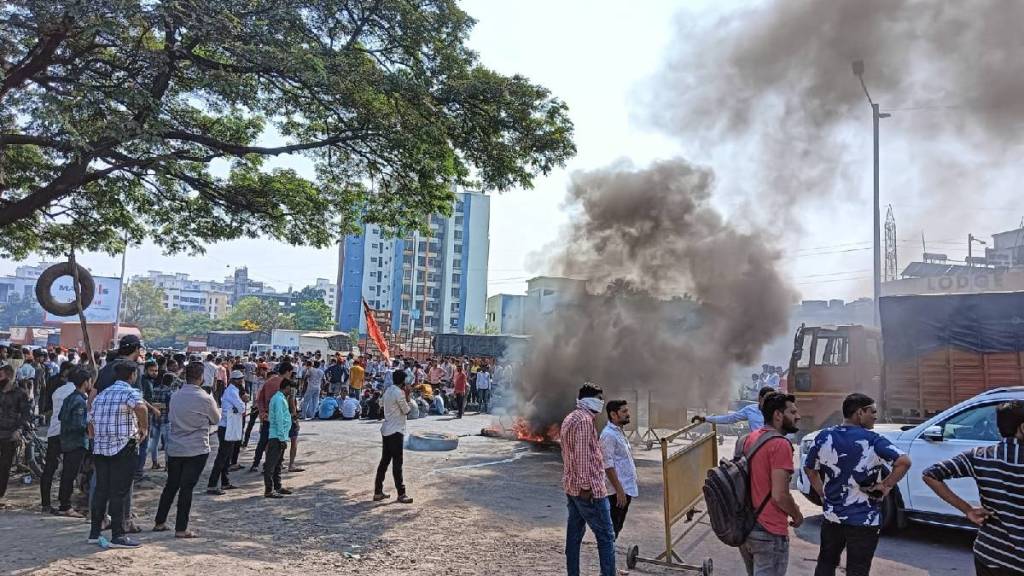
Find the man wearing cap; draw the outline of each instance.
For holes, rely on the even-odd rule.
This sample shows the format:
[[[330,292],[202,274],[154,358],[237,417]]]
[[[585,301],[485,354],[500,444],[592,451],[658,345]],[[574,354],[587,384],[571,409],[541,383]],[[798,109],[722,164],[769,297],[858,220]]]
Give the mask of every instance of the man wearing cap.
[[[230,374],[230,382],[221,397],[221,415],[217,430],[218,440],[218,452],[208,481],[207,494],[218,495],[223,495],[225,490],[229,490],[237,488],[230,482],[228,473],[235,448],[241,438],[241,420],[245,410],[245,402],[248,398],[244,390],[245,384],[245,373],[239,370],[233,370]],[[229,421],[231,422],[231,435],[227,434]]]
[[[188,529],[193,489],[197,483],[208,459],[210,451],[210,426],[219,422],[221,414],[212,397],[202,389],[204,370],[203,364],[195,362],[186,366],[186,383],[179,390],[172,394],[169,403],[169,431],[166,448],[167,460],[167,482],[162,492],[153,530],[157,532],[167,530],[166,521],[172,502],[177,498],[177,511],[175,523],[175,538],[196,538],[196,533]]]

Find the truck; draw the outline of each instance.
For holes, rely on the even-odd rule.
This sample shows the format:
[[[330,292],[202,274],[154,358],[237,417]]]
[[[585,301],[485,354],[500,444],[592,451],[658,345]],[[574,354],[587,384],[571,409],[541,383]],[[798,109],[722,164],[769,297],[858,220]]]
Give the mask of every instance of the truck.
[[[348,333],[328,331],[316,331],[312,332],[303,332],[299,337],[299,344],[298,349],[300,353],[314,353],[319,352],[322,358],[333,356],[337,351],[346,356],[349,352],[358,353],[358,349],[355,347],[351,337]]]
[[[274,329],[272,333],[270,345],[270,351],[280,354],[289,353],[293,353],[299,350],[300,346],[300,336],[305,332],[300,330]]]
[[[238,331],[212,331],[207,334],[206,346],[207,350],[226,351],[235,354],[243,354],[248,353],[253,344],[269,344],[270,340],[270,334],[262,331],[254,331],[240,330]]]
[[[433,346],[435,354],[442,356],[456,356],[498,358],[505,358],[509,359],[525,354],[530,338],[526,336],[499,335],[463,334],[435,334]]]
[[[951,406],[991,389],[1021,385],[1024,381],[1024,292],[988,293],[971,294],[913,295],[887,296],[880,299],[881,330],[861,325],[829,326],[802,326],[796,331],[788,378],[789,392],[796,396],[802,419],[801,430],[813,430],[840,422],[842,401],[850,392],[862,392],[877,400],[880,421],[913,424],[920,423]]]

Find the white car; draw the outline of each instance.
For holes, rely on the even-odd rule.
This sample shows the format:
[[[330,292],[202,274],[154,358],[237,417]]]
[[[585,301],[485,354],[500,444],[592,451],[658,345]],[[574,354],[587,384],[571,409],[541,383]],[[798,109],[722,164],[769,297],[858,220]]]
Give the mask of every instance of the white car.
[[[1000,438],[995,419],[995,409],[1001,403],[1011,400],[1024,400],[1024,386],[990,390],[952,407],[918,425],[876,424],[874,431],[889,439],[896,447],[910,455],[912,468],[882,504],[882,529],[889,532],[903,527],[910,521],[960,528],[972,527],[962,514],[939,498],[922,480],[922,472],[930,466],[974,447],[995,444]],[[800,442],[796,484],[801,493],[812,502],[820,506],[821,500],[811,487],[802,465],[806,454],[812,446],[818,430],[804,436]],[[969,477],[947,481],[952,490],[967,501],[977,505],[979,497],[975,481]]]

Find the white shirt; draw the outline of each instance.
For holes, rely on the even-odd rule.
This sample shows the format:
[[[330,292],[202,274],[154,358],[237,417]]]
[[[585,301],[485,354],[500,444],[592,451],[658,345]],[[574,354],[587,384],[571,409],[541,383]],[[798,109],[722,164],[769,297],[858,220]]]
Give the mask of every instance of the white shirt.
[[[778,390],[780,386],[780,377],[778,373],[772,373],[768,378],[767,384],[773,388]]]
[[[477,373],[476,382],[476,388],[479,390],[489,390],[491,387],[491,381],[490,374],[487,372],[481,371]]]
[[[230,415],[233,414],[241,415],[245,413],[246,409],[245,403],[241,399],[239,392],[236,386],[229,384],[222,395],[221,400],[221,416],[218,425],[220,427],[227,427],[227,422]]]
[[[52,395],[53,409],[47,435],[49,437],[59,436],[60,432],[60,422],[58,416],[59,415],[64,401],[75,389],[75,385],[69,382],[55,389]]]
[[[405,434],[406,428],[407,416],[411,410],[411,408],[405,397],[404,391],[401,387],[392,385],[387,388],[382,397],[382,402],[384,413],[384,421],[381,428],[381,436],[388,436],[398,433]]]
[[[614,467],[617,476],[626,494],[634,498],[638,496],[638,490],[637,473],[630,446],[621,428],[608,421],[600,436],[600,443],[606,470]],[[608,481],[609,489],[609,494],[614,494],[614,488]]]
[[[347,418],[355,418],[360,408],[360,402],[356,399],[352,397],[347,397],[343,402],[341,408],[342,417]]]
[[[216,378],[217,370],[217,366],[208,362],[204,364],[203,385],[208,388],[212,389]]]

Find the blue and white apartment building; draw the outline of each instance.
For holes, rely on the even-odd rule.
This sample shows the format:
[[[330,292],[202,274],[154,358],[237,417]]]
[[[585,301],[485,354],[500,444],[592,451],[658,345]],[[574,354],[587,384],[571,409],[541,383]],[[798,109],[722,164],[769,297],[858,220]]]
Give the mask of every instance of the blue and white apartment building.
[[[469,325],[484,329],[488,273],[490,197],[481,192],[455,192],[455,203],[451,216],[431,215],[429,236],[417,232],[403,238],[387,238],[378,225],[364,224],[362,235],[347,237],[339,249],[338,328],[345,332],[357,327],[362,335],[367,332],[361,302],[364,298],[373,309],[391,311],[392,331],[444,333],[464,332]]]

